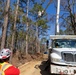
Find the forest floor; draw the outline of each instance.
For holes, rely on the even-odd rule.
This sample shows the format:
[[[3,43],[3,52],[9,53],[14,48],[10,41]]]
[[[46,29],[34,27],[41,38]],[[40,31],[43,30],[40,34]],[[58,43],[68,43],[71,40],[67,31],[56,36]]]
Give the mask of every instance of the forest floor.
[[[12,58],[12,64],[18,67],[21,66],[21,65],[31,61],[36,61],[34,60],[40,61],[45,59],[46,58],[42,55],[44,54],[38,54],[40,53],[34,54],[30,54],[26,55],[24,54],[22,55],[18,53],[16,55],[15,53],[13,57]]]

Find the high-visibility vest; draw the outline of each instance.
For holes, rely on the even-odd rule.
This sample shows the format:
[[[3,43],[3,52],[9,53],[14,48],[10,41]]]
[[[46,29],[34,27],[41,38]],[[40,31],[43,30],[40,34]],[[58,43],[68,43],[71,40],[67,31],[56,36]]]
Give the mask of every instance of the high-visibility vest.
[[[0,75],[5,75],[4,71],[9,67],[12,66],[12,65],[6,62],[2,63],[0,65]]]

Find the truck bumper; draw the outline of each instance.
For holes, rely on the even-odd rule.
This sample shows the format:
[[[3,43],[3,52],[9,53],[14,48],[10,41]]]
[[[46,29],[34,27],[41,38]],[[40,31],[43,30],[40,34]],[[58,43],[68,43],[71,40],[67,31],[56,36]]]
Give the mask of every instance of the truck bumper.
[[[70,66],[63,66],[59,65],[61,66],[57,65],[52,65],[54,64],[50,65],[50,70],[52,74],[57,74],[66,75],[70,75],[68,74],[72,75],[70,74],[76,75],[76,67],[72,66],[74,67]]]

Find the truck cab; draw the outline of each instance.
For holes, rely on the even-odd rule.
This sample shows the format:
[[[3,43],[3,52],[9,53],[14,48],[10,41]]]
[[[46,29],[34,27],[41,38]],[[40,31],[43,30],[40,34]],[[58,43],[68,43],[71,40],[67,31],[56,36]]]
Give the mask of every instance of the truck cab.
[[[50,62],[50,70],[51,74],[55,74],[66,75],[75,75],[76,73],[76,35],[52,35],[50,36],[51,40],[51,45],[49,53],[50,52],[49,54]]]

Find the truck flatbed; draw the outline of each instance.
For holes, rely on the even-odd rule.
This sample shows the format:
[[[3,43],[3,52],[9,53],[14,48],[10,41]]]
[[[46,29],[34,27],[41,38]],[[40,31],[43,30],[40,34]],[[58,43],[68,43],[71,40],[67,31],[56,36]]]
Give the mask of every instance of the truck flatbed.
[[[76,39],[76,35],[50,35],[50,38],[53,39]]]

